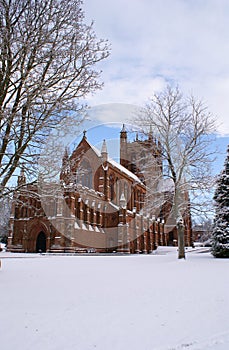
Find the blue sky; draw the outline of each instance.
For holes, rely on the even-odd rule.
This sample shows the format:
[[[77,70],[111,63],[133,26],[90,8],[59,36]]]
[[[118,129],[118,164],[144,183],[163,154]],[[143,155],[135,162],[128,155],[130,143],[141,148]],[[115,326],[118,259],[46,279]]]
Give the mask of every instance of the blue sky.
[[[221,170],[225,158],[227,145],[229,141],[229,47],[229,0],[118,0],[114,1],[100,0],[84,0],[83,6],[86,22],[90,23],[94,19],[94,28],[98,38],[108,39],[112,48],[110,57],[99,64],[98,68],[102,70],[101,78],[104,83],[103,89],[95,94],[87,97],[87,101],[92,108],[94,123],[85,125],[88,129],[101,123],[118,122],[122,123],[126,121],[125,109],[130,110],[129,105],[143,106],[155,92],[159,92],[169,83],[178,84],[184,94],[191,94],[203,100],[210,110],[217,118],[219,138],[217,140],[220,152],[215,167],[216,172]],[[112,128],[95,128],[88,134],[91,142],[97,144],[105,138],[114,138]],[[105,106],[112,103],[116,112],[108,111]],[[119,107],[125,113],[117,113]]]
[[[92,107],[89,114],[92,118],[82,125],[77,137],[72,139],[68,145],[71,153],[77,146],[83,137],[83,129],[87,130],[86,135],[89,142],[99,150],[101,149],[104,138],[106,140],[109,156],[119,162],[119,155],[120,133],[124,122],[131,119],[131,117],[135,110],[135,106],[126,104],[105,104]],[[214,174],[218,174],[222,170],[226,155],[227,146],[229,143],[229,136],[220,136],[216,135],[215,142],[212,142],[210,152],[217,150],[215,157],[215,161],[212,165]],[[125,123],[125,127],[128,132],[128,140],[133,140],[136,136],[136,130],[137,126],[130,123]],[[112,116],[115,121],[121,115],[124,119],[119,122],[113,122],[112,120],[106,121],[107,114],[108,115]],[[139,138],[144,137],[139,134]]]
[[[140,106],[144,105],[153,93],[161,90],[170,82],[178,84],[184,93],[191,93],[205,102],[211,112],[218,117],[218,130],[221,134],[229,136],[229,105],[228,101],[229,83],[229,0],[118,0],[114,1],[100,0],[84,0],[83,6],[88,24],[93,19],[95,23],[94,27],[98,37],[108,39],[112,47],[111,56],[98,66],[103,72],[101,78],[104,82],[104,88],[92,96],[88,96],[88,103],[93,106],[110,103],[119,103],[132,104]],[[112,117],[108,115],[101,121],[122,121],[124,116]]]

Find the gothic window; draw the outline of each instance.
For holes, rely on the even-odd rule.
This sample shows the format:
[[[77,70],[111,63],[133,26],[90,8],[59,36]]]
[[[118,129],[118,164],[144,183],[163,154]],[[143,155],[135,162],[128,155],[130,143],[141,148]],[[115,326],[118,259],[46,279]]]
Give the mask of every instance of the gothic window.
[[[18,206],[19,205],[15,206],[15,219],[19,219],[20,215],[20,210]]]
[[[80,218],[81,220],[80,213],[81,199],[80,198],[76,198],[75,204],[76,208],[76,216],[79,220]]]
[[[98,211],[96,211],[96,224],[99,225],[100,225],[100,212]]]
[[[92,207],[90,210],[90,223],[93,224],[94,224],[94,210]]]
[[[124,184],[124,194],[127,204],[129,203],[129,191],[128,184],[126,181]],[[128,208],[129,210],[129,207]]]
[[[77,182],[81,183],[83,187],[84,186],[90,188],[92,188],[92,169],[88,161],[84,160],[80,163],[80,164],[79,168],[77,172]]]
[[[115,190],[116,194],[116,204],[119,204],[120,194],[119,184],[119,180],[120,179],[116,178],[115,187],[116,185],[116,192]]]
[[[110,197],[111,201],[113,201],[115,196],[114,185],[114,176],[111,174],[109,178],[110,192]]]
[[[88,220],[87,219],[87,214],[88,208],[85,202],[83,209],[83,213],[84,221],[86,224]]]
[[[134,193],[134,207],[137,208],[137,194],[135,190]]]
[[[139,207],[139,211],[142,207],[141,198],[141,193],[138,189],[137,196],[137,198]]]
[[[144,205],[145,201],[145,195],[143,192],[141,195],[141,209]]]

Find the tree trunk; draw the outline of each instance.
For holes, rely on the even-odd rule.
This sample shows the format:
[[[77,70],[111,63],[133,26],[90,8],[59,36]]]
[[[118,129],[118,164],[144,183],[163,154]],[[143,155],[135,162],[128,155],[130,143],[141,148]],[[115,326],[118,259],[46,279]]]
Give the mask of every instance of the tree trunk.
[[[177,225],[178,241],[178,259],[185,259],[185,250],[184,233],[184,227],[183,223],[179,222]]]

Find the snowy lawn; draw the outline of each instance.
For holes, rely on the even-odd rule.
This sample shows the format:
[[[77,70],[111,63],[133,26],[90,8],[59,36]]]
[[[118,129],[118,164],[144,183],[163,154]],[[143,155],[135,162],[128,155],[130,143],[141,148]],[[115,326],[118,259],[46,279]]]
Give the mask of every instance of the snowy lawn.
[[[217,260],[208,253],[189,252],[185,261],[176,260],[176,251],[168,252],[161,249],[162,255],[100,256],[50,256],[33,254],[29,255],[18,255],[2,252],[0,256],[2,263],[0,274],[0,348],[4,350],[115,350],[177,350],[181,349],[196,350],[229,350],[229,260]]]

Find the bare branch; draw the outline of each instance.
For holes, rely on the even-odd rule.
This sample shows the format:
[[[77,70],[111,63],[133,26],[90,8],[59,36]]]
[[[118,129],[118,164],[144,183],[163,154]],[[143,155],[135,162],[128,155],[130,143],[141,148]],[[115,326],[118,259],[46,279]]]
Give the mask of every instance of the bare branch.
[[[69,1],[61,0],[56,1],[50,0],[0,0],[0,166],[0,187],[2,191],[10,180],[18,167],[22,158],[24,163],[28,161],[26,154],[30,157],[34,154],[35,160],[37,155],[35,151],[37,144],[39,147],[52,128],[57,127],[60,122],[70,115],[78,123],[82,119],[78,112],[82,107],[80,99],[102,87],[102,84],[99,79],[100,72],[95,69],[96,64],[109,55],[109,47],[107,41],[97,39],[93,29],[93,23],[89,25],[84,24],[84,15],[81,8],[82,0],[73,0]]]
[[[179,223],[178,232],[180,229],[180,241],[183,241],[182,226],[180,220],[181,214],[190,209],[190,207],[201,209],[196,199],[191,203],[189,193],[197,191],[199,199],[203,199],[203,192],[212,187],[212,179],[210,175],[210,166],[213,161],[214,152],[210,151],[209,145],[213,143],[215,128],[215,120],[209,112],[203,102],[192,96],[186,99],[181,93],[178,87],[174,88],[168,86],[161,94],[155,94],[143,110],[141,114],[136,117],[135,124],[141,125],[142,130],[145,134],[149,132],[149,127],[151,127],[156,138],[160,140],[162,147],[162,159],[165,175],[173,181],[173,195],[169,198],[172,202],[172,212],[175,220]],[[184,257],[184,248],[181,244],[179,252],[180,257]]]

